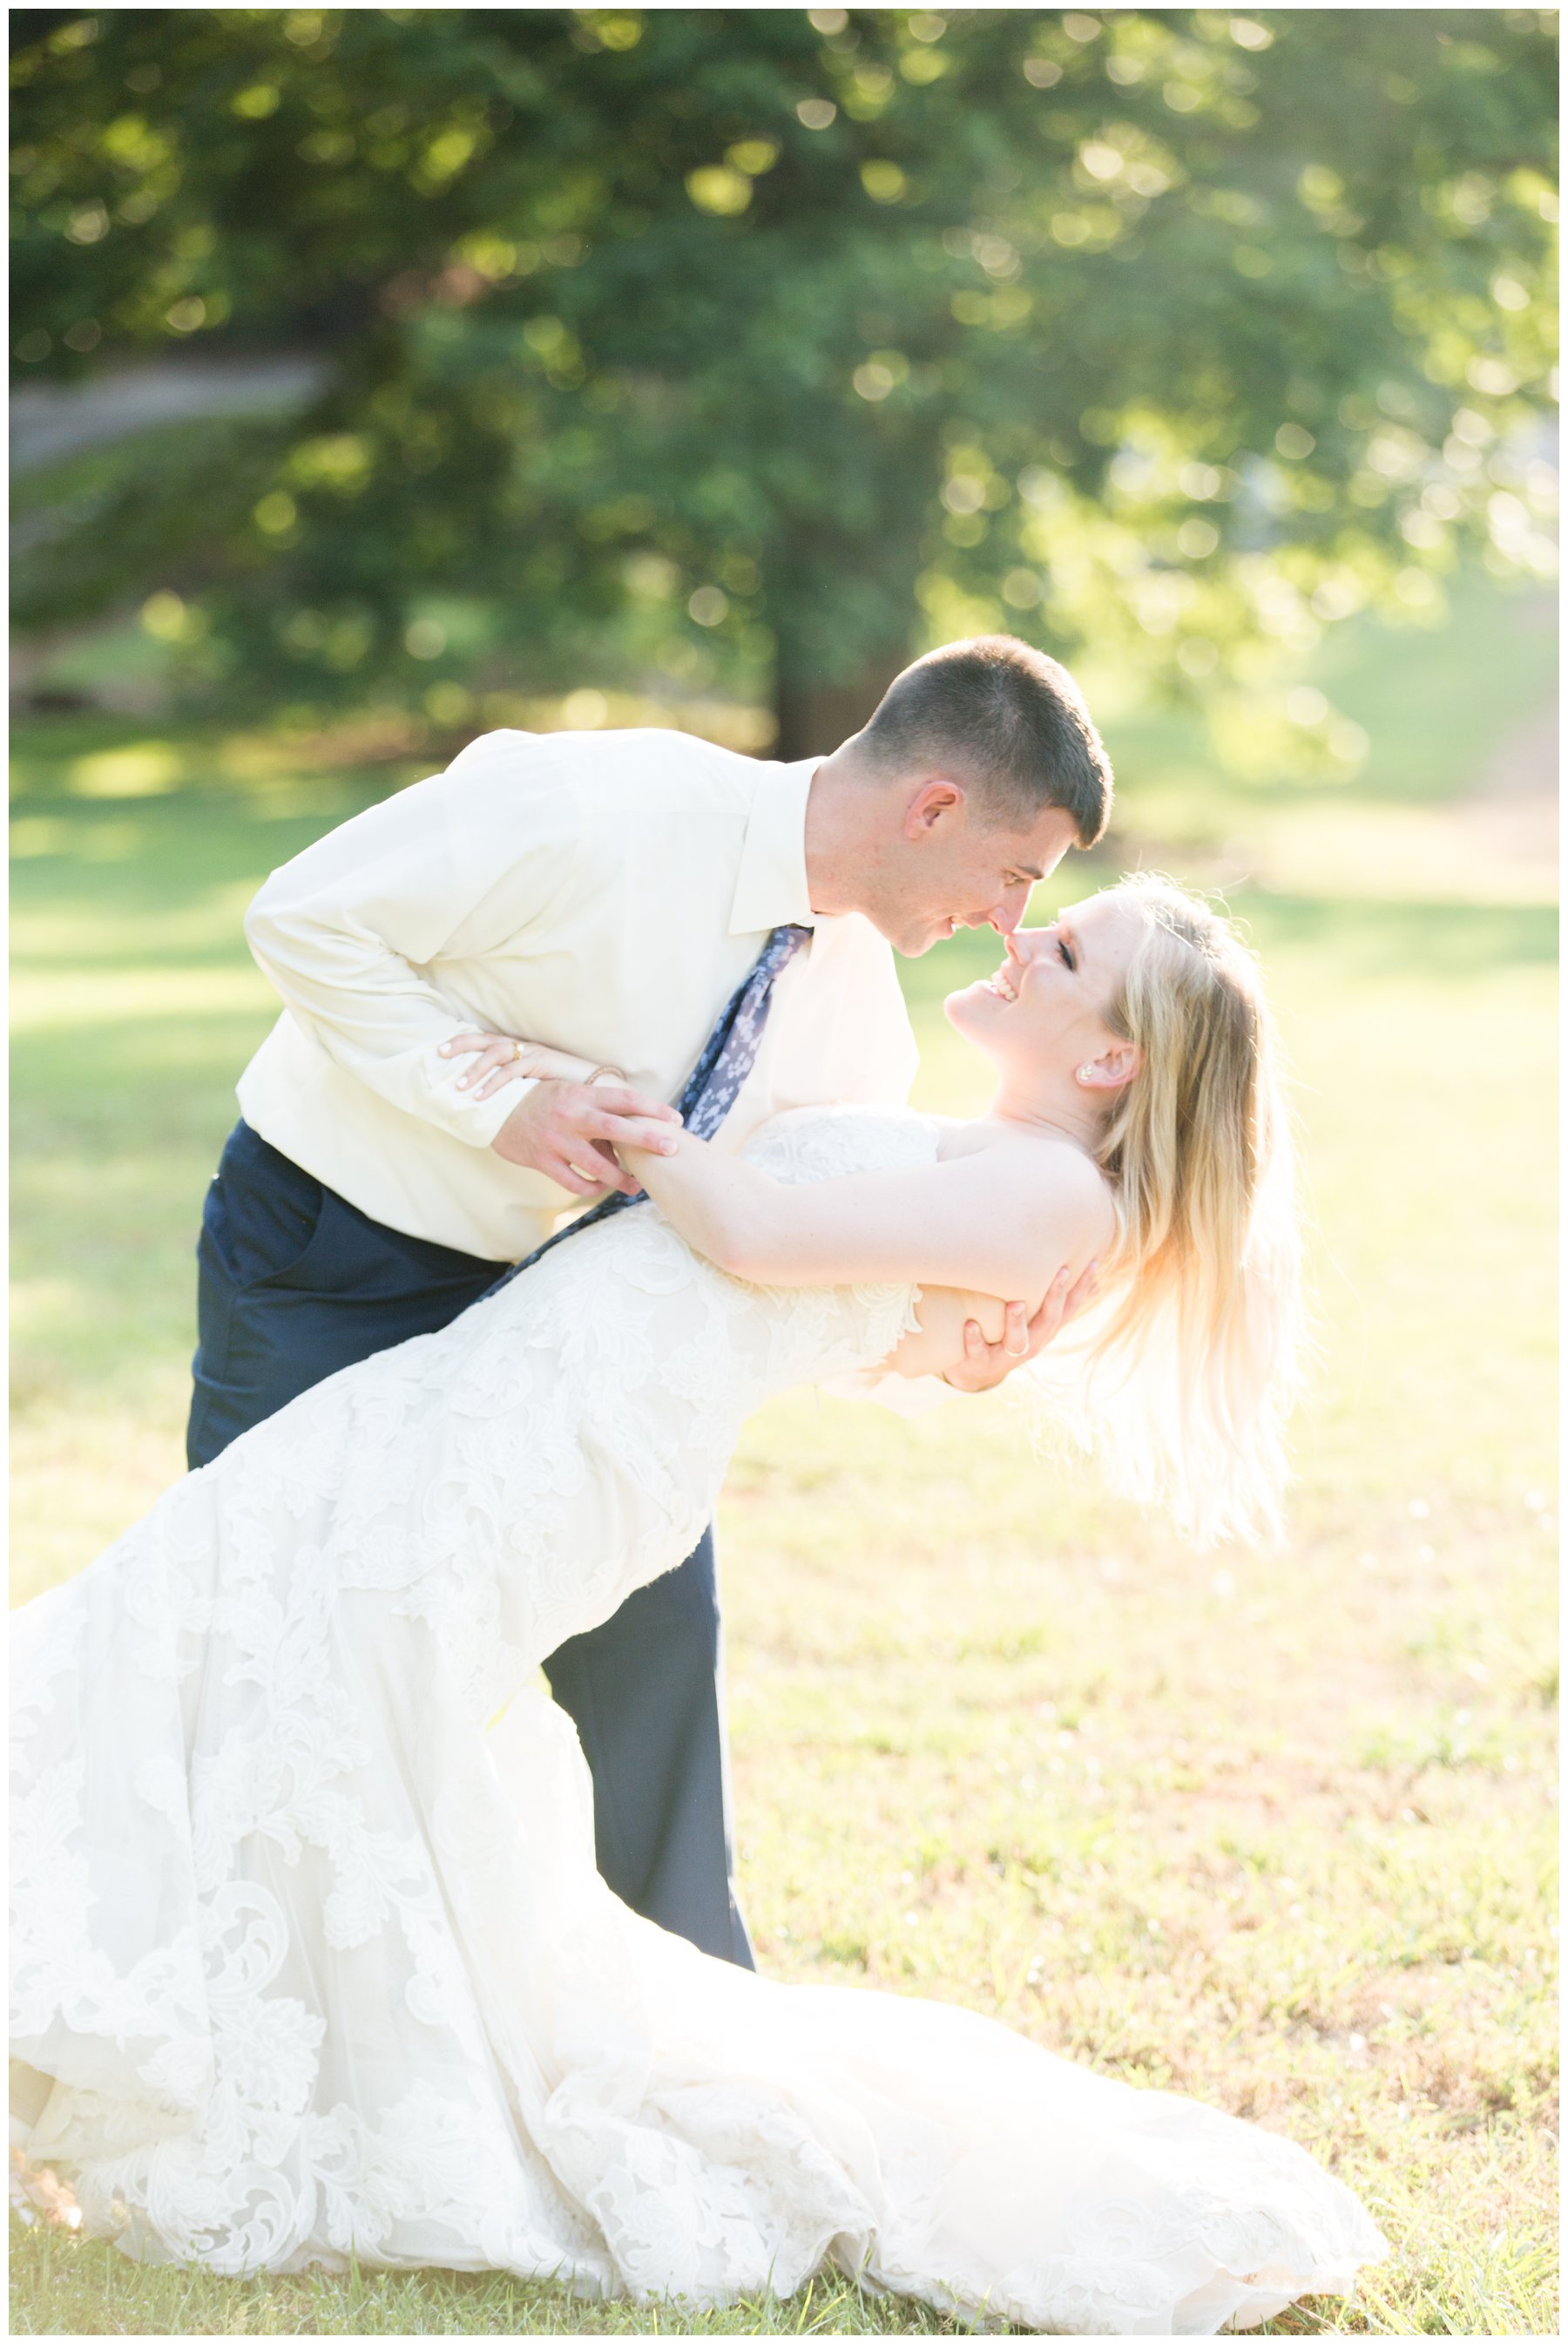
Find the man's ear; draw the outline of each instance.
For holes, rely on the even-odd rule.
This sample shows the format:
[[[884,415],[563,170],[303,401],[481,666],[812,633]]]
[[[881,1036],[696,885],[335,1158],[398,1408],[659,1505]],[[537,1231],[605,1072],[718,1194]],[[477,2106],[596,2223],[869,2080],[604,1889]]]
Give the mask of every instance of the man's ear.
[[[945,776],[932,775],[923,782],[909,803],[903,824],[904,835],[913,843],[926,836],[942,822],[962,813],[967,804],[967,796],[961,785]]]
[[[1075,1079],[1081,1088],[1096,1093],[1110,1093],[1124,1087],[1138,1073],[1141,1065],[1141,1053],[1135,1044],[1119,1041],[1094,1058],[1080,1065],[1076,1071]]]

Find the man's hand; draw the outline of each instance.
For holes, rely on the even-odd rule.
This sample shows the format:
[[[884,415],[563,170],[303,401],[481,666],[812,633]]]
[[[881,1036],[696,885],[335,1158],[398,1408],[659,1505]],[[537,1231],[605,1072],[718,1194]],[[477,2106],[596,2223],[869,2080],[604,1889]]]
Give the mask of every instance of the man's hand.
[[[602,1082],[593,1085],[558,1079],[540,1079],[500,1128],[489,1144],[505,1160],[538,1172],[574,1194],[587,1197],[612,1188],[631,1197],[639,1193],[638,1183],[618,1164],[610,1151],[616,1143],[664,1154],[672,1153],[681,1121],[674,1109],[624,1085]]]
[[[1069,1321],[1092,1299],[1096,1292],[1098,1264],[1092,1261],[1070,1288],[1068,1269],[1064,1268],[1054,1279],[1033,1318],[1028,1318],[1022,1302],[1007,1303],[1003,1334],[998,1344],[988,1343],[980,1324],[972,1318],[965,1323],[965,1358],[945,1372],[941,1379],[956,1390],[972,1394],[996,1388],[1020,1366],[1038,1356]]]

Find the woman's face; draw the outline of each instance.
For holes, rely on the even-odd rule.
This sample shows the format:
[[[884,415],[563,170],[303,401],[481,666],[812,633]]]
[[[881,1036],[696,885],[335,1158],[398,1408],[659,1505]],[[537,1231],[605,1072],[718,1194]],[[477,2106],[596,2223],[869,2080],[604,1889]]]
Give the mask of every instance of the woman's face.
[[[1117,1041],[1104,1022],[1105,1010],[1119,990],[1144,926],[1144,915],[1127,896],[1110,890],[1063,910],[1049,927],[1020,928],[1004,940],[1004,957],[996,974],[947,997],[943,1009],[955,1029],[999,1064],[1031,1064],[1062,1072],[1097,1058]]]

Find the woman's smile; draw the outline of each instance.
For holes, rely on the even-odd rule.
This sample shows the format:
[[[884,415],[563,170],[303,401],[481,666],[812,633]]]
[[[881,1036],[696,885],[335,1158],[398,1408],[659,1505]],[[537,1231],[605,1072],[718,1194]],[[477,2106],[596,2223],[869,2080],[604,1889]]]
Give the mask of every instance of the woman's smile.
[[[1015,1003],[1020,997],[1033,955],[1032,951],[1026,951],[1020,943],[1020,937],[1030,938],[1035,932],[1012,930],[1004,934],[1004,959],[991,976],[983,982],[983,988],[1006,1004]]]

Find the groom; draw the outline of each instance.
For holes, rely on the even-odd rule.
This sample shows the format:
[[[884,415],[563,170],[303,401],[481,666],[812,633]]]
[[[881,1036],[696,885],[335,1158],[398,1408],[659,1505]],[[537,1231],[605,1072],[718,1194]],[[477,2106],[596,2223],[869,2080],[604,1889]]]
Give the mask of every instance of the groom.
[[[866,727],[823,760],[764,763],[673,732],[497,732],[475,740],[447,770],[351,819],[272,874],[250,906],[246,934],[285,1009],[237,1086],[241,1113],[207,1196],[199,1246],[199,1338],[186,1451],[194,1469],[317,1381],[376,1351],[445,1326],[544,1240],[576,1199],[636,1191],[611,1152],[664,1120],[695,1066],[729,1102],[717,1143],[733,1149],[766,1117],[794,1106],[904,1102],[917,1057],[890,949],[915,957],[960,926],[1013,929],[1037,881],[1105,829],[1110,764],[1075,684],[1060,665],[1012,638],[987,636],[930,653],[897,677]],[[608,1622],[561,1647],[546,1664],[553,1695],[574,1719],[593,1778],[598,1868],[624,1902],[709,1953],[753,1965],[732,1879],[718,1599],[711,1531],[681,1569],[635,1592]],[[478,1026],[577,1054],[599,1070],[589,1083],[539,1079],[478,1100],[443,1044]],[[1017,1303],[996,1346],[971,1323],[957,1389],[986,1389],[1050,1339],[1065,1312],[1059,1294],[1030,1323]]]

